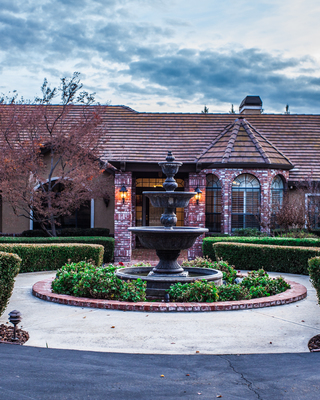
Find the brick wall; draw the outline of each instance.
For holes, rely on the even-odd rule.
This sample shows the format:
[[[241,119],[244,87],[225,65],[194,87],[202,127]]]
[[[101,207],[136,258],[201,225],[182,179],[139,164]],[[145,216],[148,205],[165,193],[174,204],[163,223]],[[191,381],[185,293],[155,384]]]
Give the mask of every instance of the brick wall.
[[[250,174],[254,176],[259,180],[261,188],[261,231],[268,231],[268,228],[270,217],[271,187],[272,181],[276,175],[281,175],[286,183],[289,178],[289,171],[274,169],[259,170],[249,169],[212,169],[202,171],[206,174],[214,174],[220,179],[222,187],[221,189],[222,203],[222,213],[221,217],[222,223],[222,232],[231,234],[232,192],[232,181],[238,176],[242,174]]]
[[[239,169],[208,169],[197,173],[190,173],[189,178],[185,180],[185,191],[194,191],[198,185],[202,192],[201,199],[197,205],[195,198],[191,199],[189,205],[185,210],[184,220],[186,226],[205,227],[206,187],[206,174],[213,174],[217,176],[221,182],[222,210],[221,221],[221,232],[226,233],[231,233],[232,182],[238,175],[245,174],[252,174],[259,180],[261,187],[261,222],[263,231],[267,231],[270,218],[271,186],[273,178],[277,175],[281,175],[287,183],[289,176],[289,171],[271,169],[267,170]],[[115,262],[129,262],[131,258],[132,247],[134,246],[132,235],[127,228],[135,225],[135,183],[132,178],[132,172],[122,172],[118,171],[115,175],[115,210],[114,225],[115,249]],[[193,247],[188,250],[188,258],[193,259],[198,256],[202,256],[202,240],[205,235],[201,235],[196,241]],[[122,202],[119,191],[124,183],[128,191],[124,205]]]
[[[232,183],[235,178],[242,174],[249,174],[253,175],[259,180],[261,188],[261,231],[268,231],[270,216],[271,186],[273,178],[277,175],[281,175],[286,183],[289,178],[289,171],[272,169],[264,170],[242,169],[209,169],[201,171],[199,174],[189,174],[189,179],[185,185],[192,192],[198,185],[202,192],[202,195],[198,206],[194,197],[190,202],[185,214],[185,226],[205,227],[206,181],[206,174],[213,174],[217,176],[221,182],[221,202],[222,206],[221,213],[221,232],[231,234],[232,194]],[[205,235],[201,235],[197,240],[193,247],[188,250],[188,258],[193,259],[198,256],[202,256],[202,240]]]
[[[197,174],[190,172],[188,183],[189,191],[194,191],[198,186],[202,192],[201,197],[198,205],[195,198],[192,198],[189,203],[187,214],[187,226],[200,227],[205,228],[205,206],[206,202],[205,198],[206,190],[206,173],[203,171]],[[193,259],[198,256],[202,256],[202,241],[205,235],[200,235],[197,239],[195,243],[188,251],[188,259]]]
[[[114,226],[115,249],[114,262],[128,262],[131,260],[132,246],[132,234],[127,229],[132,226],[132,172],[119,172],[121,171],[115,173],[115,203]],[[124,205],[119,191],[124,184],[128,190],[126,199]]]

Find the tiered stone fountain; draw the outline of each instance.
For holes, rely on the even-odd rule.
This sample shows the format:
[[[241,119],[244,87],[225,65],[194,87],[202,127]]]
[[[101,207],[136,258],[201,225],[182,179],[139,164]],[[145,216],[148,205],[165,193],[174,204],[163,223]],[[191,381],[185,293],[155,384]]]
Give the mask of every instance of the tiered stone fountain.
[[[154,227],[132,227],[128,229],[138,236],[141,244],[145,247],[151,249],[156,249],[156,253],[160,261],[154,268],[150,267],[129,267],[116,270],[116,274],[119,278],[127,280],[135,280],[139,278],[147,282],[147,298],[152,299],[163,299],[167,289],[173,284],[179,282],[184,283],[202,279],[210,281],[214,281],[217,286],[221,285],[222,281],[222,273],[217,270],[201,268],[182,268],[177,261],[181,250],[190,248],[195,242],[198,236],[208,231],[206,228],[186,227],[176,227],[177,219],[175,212],[175,208],[185,208],[189,203],[190,199],[197,194],[194,192],[174,192],[178,185],[174,178],[182,163],[176,162],[171,152],[169,152],[165,162],[158,163],[167,177],[163,185],[164,191],[143,192],[150,200],[153,207],[164,207],[164,212],[161,216],[160,222],[164,226]]]

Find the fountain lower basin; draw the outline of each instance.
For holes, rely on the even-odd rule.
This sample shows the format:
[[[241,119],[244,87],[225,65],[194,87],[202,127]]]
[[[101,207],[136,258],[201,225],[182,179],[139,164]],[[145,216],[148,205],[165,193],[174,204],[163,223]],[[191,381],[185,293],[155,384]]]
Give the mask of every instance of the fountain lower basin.
[[[200,280],[213,281],[216,286],[220,286],[222,283],[222,272],[217,270],[204,268],[199,268],[185,267],[184,271],[188,272],[188,276],[184,277],[180,276],[165,275],[161,276],[149,276],[149,274],[153,269],[153,267],[129,267],[116,270],[116,274],[120,279],[127,280],[135,280],[140,279],[147,282],[147,289],[146,291],[147,299],[163,299],[166,292],[170,287],[172,285],[179,282],[184,283],[190,283],[196,280]]]

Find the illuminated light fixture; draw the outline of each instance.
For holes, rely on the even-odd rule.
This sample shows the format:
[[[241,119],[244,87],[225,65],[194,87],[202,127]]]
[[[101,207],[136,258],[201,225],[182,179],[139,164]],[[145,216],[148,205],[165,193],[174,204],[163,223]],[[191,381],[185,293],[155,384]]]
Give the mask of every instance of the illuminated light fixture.
[[[197,205],[199,205],[199,201],[201,197],[202,192],[198,186],[197,187],[195,190],[196,194],[195,197]]]
[[[122,199],[124,205],[125,201],[126,197],[127,197],[127,192],[128,192],[124,184],[123,184],[120,190],[121,199]]]

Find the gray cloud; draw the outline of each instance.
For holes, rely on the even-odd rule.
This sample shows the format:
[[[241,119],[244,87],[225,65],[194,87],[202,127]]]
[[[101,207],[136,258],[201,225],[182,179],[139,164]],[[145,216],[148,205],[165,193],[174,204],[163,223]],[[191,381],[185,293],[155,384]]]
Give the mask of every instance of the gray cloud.
[[[235,52],[231,51],[226,53],[210,51],[197,52],[190,49],[185,49],[177,52],[160,56],[156,56],[152,59],[140,59],[129,64],[129,69],[122,72],[130,76],[132,80],[141,81],[148,89],[147,93],[150,94],[150,85],[154,85],[154,94],[161,95],[165,89],[176,97],[186,101],[198,97],[203,103],[216,102],[226,102],[230,103],[249,94],[258,94],[268,103],[274,106],[282,106],[289,102],[294,106],[305,106],[312,103],[313,107],[320,107],[320,79],[305,75],[293,78],[288,76],[287,68],[298,68],[306,61],[310,62],[310,58],[295,58],[285,59],[254,49],[246,49]],[[118,90],[128,90],[123,85],[119,85]],[[141,94],[141,88],[137,87],[136,92]],[[134,91],[134,85],[129,88]]]
[[[247,49],[218,51],[210,49],[201,50],[175,45],[175,30],[190,25],[179,19],[168,18],[163,27],[156,26],[150,22],[142,22],[132,16],[126,5],[130,0],[45,0],[41,1],[9,0],[2,0],[0,14],[0,51],[2,55],[1,68],[23,67],[35,74],[48,73],[55,77],[64,75],[58,63],[73,63],[75,69],[81,68],[86,75],[86,66],[91,68],[99,77],[94,78],[97,82],[104,73],[110,74],[114,80],[108,87],[116,93],[144,98],[156,97],[157,104],[162,105],[171,97],[178,103],[189,102],[195,99],[205,104],[236,103],[249,94],[259,94],[266,105],[282,109],[287,102],[293,107],[300,107],[301,111],[318,112],[320,105],[320,78],[314,77],[317,66],[310,57],[286,58],[256,49]],[[147,0],[134,0],[146,7],[153,7]],[[288,72],[291,68],[295,73],[295,77],[290,77]],[[158,100],[166,95],[166,101]],[[162,5],[162,0],[154,2]]]

